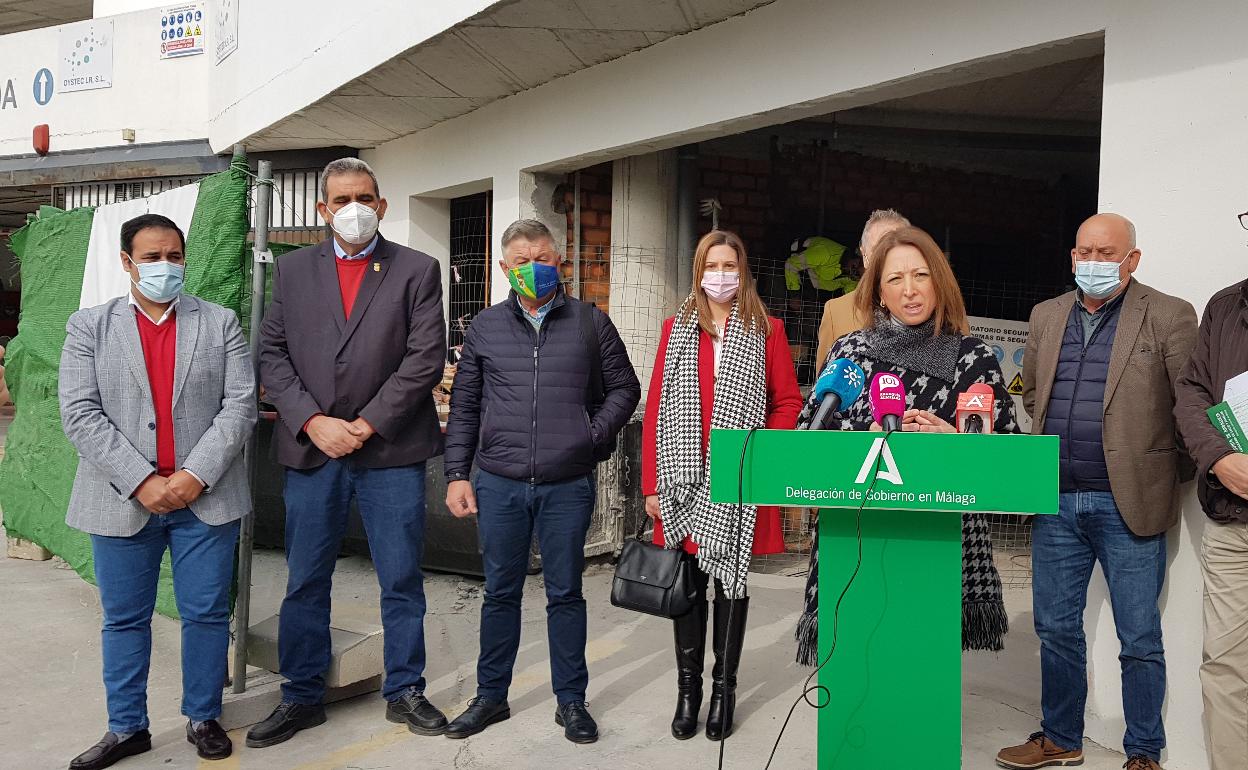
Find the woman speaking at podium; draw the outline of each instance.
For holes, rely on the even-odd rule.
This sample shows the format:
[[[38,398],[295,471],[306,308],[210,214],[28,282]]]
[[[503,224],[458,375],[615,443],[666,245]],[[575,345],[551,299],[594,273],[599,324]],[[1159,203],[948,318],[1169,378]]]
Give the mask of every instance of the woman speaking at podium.
[[[903,227],[884,235],[876,245],[856,295],[858,314],[871,320],[867,327],[839,338],[828,353],[828,362],[845,357],[863,368],[868,383],[879,371],[896,375],[904,386],[907,404],[901,427],[904,431],[953,432],[958,395],[977,382],[991,386],[995,397],[993,433],[1019,433],[1013,403],[994,352],[985,343],[970,335],[964,301],[948,260],[933,239],[918,227]],[[1000,577],[994,565],[987,521],[981,513],[963,516],[963,599],[962,632],[964,649],[1001,650],[1008,623],[1004,608]],[[812,551],[805,608],[797,630],[799,664],[817,665],[817,541]],[[846,407],[827,427],[836,430],[879,430],[866,397]],[[818,405],[811,401],[804,408],[798,423],[809,422]]]
[[[748,600],[745,589],[751,554],[782,553],[784,546],[778,509],[710,503],[709,498],[708,438],[711,427],[793,429],[802,402],[782,321],[769,317],[757,291],[743,242],[735,233],[714,230],[699,240],[694,257],[692,291],[675,316],[665,321],[650,383],[643,428],[642,481],[647,513],[654,521],[654,543],[683,549],[701,596],[689,613],[673,620],[679,692],[671,734],[682,741],[696,735],[703,690],[703,669],[708,613],[705,596],[711,578],[715,584],[712,692],[705,734],[713,741],[731,735],[737,673],[747,620]]]

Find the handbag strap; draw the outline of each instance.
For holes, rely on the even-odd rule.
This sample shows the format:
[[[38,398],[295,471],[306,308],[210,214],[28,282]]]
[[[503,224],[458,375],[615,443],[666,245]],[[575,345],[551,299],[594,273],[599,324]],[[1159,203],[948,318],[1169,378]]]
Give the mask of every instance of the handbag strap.
[[[646,526],[650,519],[643,509],[643,511],[639,518],[638,526],[635,539],[642,542],[646,542],[645,533]]]
[[[588,404],[591,410],[596,411],[605,399],[605,385],[602,372],[602,355],[601,346],[592,312],[593,307],[590,303],[578,302],[582,337],[585,345],[590,371],[588,382]]]

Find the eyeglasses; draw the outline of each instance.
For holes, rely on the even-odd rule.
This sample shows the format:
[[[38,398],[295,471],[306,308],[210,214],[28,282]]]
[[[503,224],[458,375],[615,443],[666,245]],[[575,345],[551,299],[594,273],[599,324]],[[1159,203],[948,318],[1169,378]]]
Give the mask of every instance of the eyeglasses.
[[[1248,230],[1248,212],[1244,212],[1238,216],[1239,221],[1241,225],[1244,229]]]

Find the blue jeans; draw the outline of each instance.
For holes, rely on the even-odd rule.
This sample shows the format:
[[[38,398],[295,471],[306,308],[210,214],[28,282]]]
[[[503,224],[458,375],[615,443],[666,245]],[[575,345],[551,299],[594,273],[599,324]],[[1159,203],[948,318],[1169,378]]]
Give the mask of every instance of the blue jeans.
[[[375,469],[357,467],[348,460],[332,460],[313,470],[286,470],[284,498],[286,509],[285,545],[289,577],[279,620],[279,668],[288,681],[282,685],[283,700],[308,706],[322,702],[325,692],[325,676],[332,659],[330,628],[330,597],[332,577],[347,527],[351,497],[356,497],[381,591],[385,675],[382,693],[387,700],[396,700],[408,687],[423,692],[425,659],[424,620],[426,605],[421,566],[425,523],[425,464]]]
[[[1124,750],[1128,756],[1140,754],[1159,762],[1165,739],[1161,711],[1167,685],[1158,600],[1165,576],[1166,560],[1165,534],[1139,538],[1127,528],[1110,492],[1061,493],[1058,516],[1036,516],[1032,527],[1034,625],[1041,644],[1043,731],[1055,744],[1070,751],[1082,747],[1087,686],[1086,641],[1083,624],[1089,582],[1094,562],[1099,561],[1104,572],[1119,641],[1125,723]]]
[[[475,483],[480,538],[485,572],[485,588],[480,631],[480,653],[477,670],[478,696],[494,702],[506,700],[520,642],[522,598],[531,540],[536,527],[547,601],[547,627],[553,690],[560,705],[585,699],[588,677],[585,653],[587,630],[586,604],[582,592],[584,544],[597,494],[592,474],[558,482],[534,485],[481,471]]]
[[[239,521],[213,527],[202,522],[187,508],[164,515],[152,515],[142,530],[129,537],[91,536],[95,574],[103,610],[102,646],[103,668],[110,732],[130,733],[149,728],[146,697],[152,644],[151,623],[163,555],[167,547],[171,555],[176,604],[181,622],[181,648],[183,695],[181,713],[194,721],[217,719],[221,713],[229,640],[230,596],[239,526]]]

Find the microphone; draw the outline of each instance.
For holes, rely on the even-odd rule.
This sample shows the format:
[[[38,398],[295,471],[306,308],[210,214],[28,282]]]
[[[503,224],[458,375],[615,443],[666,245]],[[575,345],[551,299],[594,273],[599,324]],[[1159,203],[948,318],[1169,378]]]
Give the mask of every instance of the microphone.
[[[818,410],[806,429],[817,430],[822,429],[829,416],[852,404],[859,399],[864,389],[865,381],[865,374],[860,366],[846,358],[838,358],[828,365],[818,379],[814,387],[814,397],[819,403]]]
[[[958,395],[956,418],[956,426],[959,433],[979,433],[992,432],[984,427],[992,425],[995,406],[995,400],[993,388],[985,383],[975,383],[969,387],[967,391]]]
[[[906,398],[904,386],[896,375],[882,372],[875,375],[870,385],[870,401],[873,420],[882,426],[886,432],[901,430],[901,420],[906,408]]]

